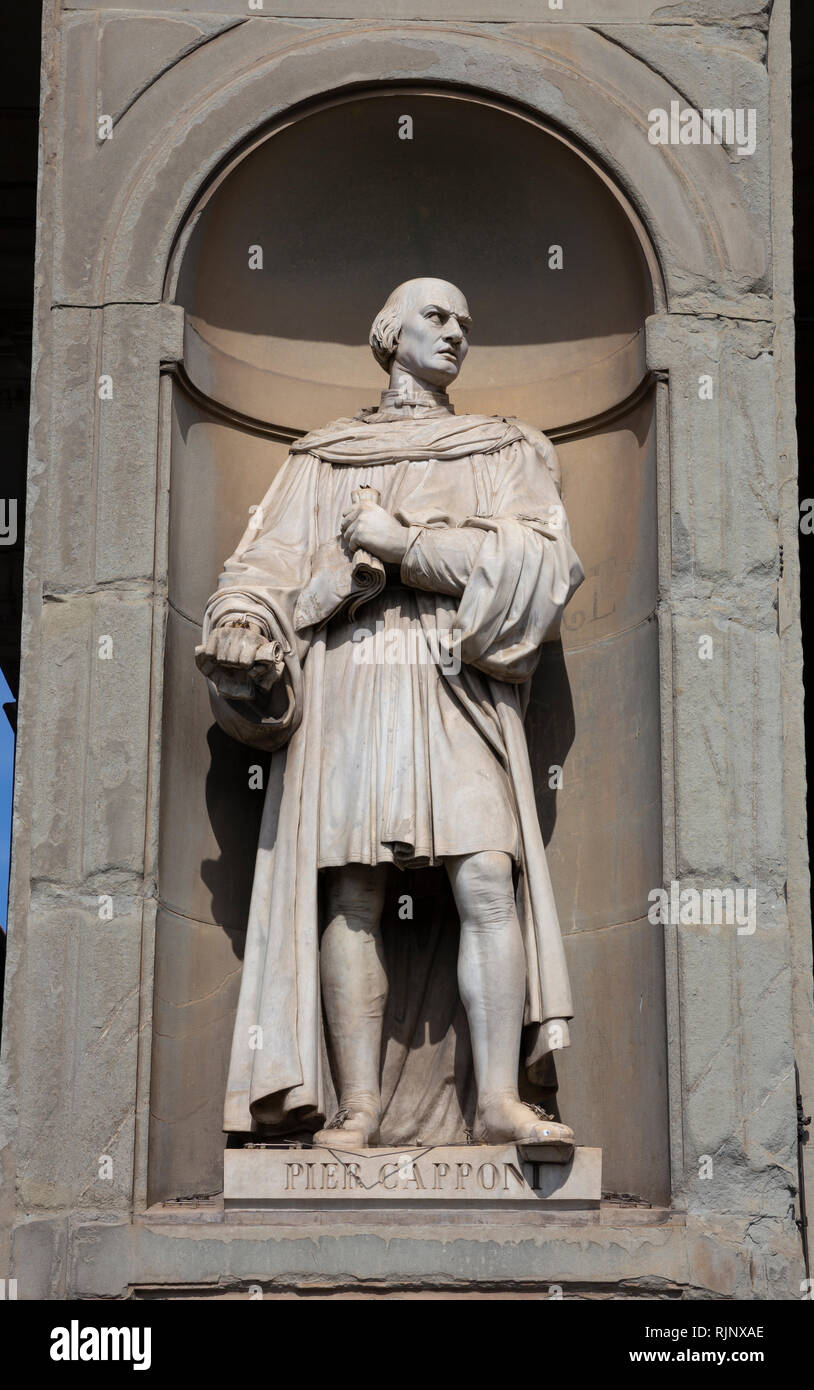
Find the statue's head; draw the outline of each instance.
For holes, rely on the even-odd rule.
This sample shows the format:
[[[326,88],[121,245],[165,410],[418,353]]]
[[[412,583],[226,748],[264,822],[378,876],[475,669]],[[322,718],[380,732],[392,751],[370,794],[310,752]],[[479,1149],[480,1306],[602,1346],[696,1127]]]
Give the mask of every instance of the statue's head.
[[[372,325],[369,341],[376,360],[386,372],[391,372],[394,364],[400,365],[412,376],[444,391],[458,376],[468,349],[468,338],[471,322],[467,301],[461,291],[449,282],[432,278],[418,278],[404,282],[391,293]]]

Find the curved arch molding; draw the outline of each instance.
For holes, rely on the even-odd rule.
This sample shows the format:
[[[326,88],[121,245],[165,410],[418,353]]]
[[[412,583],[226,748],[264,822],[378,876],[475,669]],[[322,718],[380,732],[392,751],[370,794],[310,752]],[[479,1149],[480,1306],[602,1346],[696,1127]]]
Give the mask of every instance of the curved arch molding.
[[[62,174],[75,186],[56,245],[55,296],[60,303],[155,302],[168,295],[167,269],[174,246],[187,219],[219,172],[269,125],[326,94],[379,83],[427,83],[493,94],[538,115],[588,153],[625,194],[648,230],[664,277],[667,307],[702,308],[759,316],[768,284],[767,231],[761,216],[746,206],[733,161],[722,146],[653,146],[648,139],[648,111],[682,97],[645,63],[595,31],[553,25],[529,38],[423,25],[377,25],[285,41],[285,32],[263,20],[249,20],[181,57],[125,111],[111,140],[97,144],[94,125],[79,129]],[[87,35],[68,35],[69,43],[88,43]],[[88,52],[75,54],[78,65],[92,61]]]

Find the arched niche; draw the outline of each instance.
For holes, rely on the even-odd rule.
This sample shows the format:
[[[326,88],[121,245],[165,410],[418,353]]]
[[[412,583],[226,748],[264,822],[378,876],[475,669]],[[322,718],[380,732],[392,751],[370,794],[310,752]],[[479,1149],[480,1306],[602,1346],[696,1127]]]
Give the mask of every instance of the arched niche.
[[[516,415],[552,434],[561,457],[567,511],[588,578],[566,613],[562,641],[547,647],[534,682],[527,724],[540,811],[576,996],[572,1048],[558,1059],[561,1109],[583,1143],[603,1146],[606,1188],[664,1203],[669,1191],[663,942],[647,918],[647,893],[662,880],[654,385],[644,367],[644,322],[662,296],[658,270],[635,214],[586,153],[526,113],[462,92],[407,88],[358,92],[301,112],[253,140],[211,184],[175,257],[176,299],[186,311],[184,360],[174,386],[159,882],[149,1167],[151,1200],[219,1190],[222,1152],[221,1110],[262,793],[249,787],[249,768],[263,760],[213,729],[205,688],[192,662],[203,608],[220,569],[296,434],[376,399],[385,382],[365,344],[371,318],[395,282],[428,272],[457,281],[468,294],[475,321],[473,347],[454,397],[457,409]],[[412,139],[399,139],[404,114],[412,118]]]

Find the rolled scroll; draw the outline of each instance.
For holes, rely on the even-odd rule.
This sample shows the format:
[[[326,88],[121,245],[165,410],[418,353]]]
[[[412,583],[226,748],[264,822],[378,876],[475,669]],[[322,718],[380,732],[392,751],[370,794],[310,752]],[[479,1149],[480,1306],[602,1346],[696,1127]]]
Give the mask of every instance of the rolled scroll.
[[[362,549],[358,549],[351,555],[343,539],[336,538],[318,547],[314,558],[311,579],[299,595],[294,612],[294,628],[299,632],[309,627],[319,628],[331,618],[344,611],[352,621],[361,606],[380,593],[385,586],[386,578],[385,566],[379,558]],[[368,499],[378,504],[381,496],[376,488],[362,486],[352,492],[352,502]]]

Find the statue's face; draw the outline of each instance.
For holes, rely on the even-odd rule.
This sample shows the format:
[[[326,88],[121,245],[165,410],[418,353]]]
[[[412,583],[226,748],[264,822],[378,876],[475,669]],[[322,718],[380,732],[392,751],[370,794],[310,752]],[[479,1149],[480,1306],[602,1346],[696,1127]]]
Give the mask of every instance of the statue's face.
[[[401,328],[394,361],[416,377],[444,391],[457,378],[468,349],[468,334],[472,323],[466,299],[458,289],[447,282],[429,279],[417,282],[410,292],[403,312]]]

